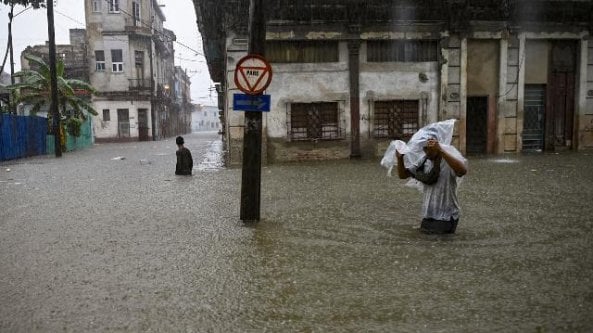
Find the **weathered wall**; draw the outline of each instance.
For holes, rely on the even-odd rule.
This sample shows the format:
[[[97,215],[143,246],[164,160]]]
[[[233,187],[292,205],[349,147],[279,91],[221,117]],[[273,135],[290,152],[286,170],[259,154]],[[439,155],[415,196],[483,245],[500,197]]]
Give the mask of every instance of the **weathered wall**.
[[[136,101],[132,102],[128,101],[95,101],[94,106],[99,115],[93,119],[93,127],[95,138],[100,141],[103,140],[114,140],[118,139],[118,114],[117,109],[129,109],[130,134],[130,140],[138,140],[138,109],[145,109],[150,110],[150,102],[146,101]],[[110,109],[110,120],[106,122],[103,118],[103,109]],[[151,127],[151,116],[149,111],[148,114],[148,126]],[[149,130],[149,136],[151,135],[151,131]]]
[[[480,40],[470,39],[467,43],[467,96],[495,96],[498,91],[499,49],[499,42],[496,40]]]
[[[549,41],[545,40],[527,40],[525,50],[525,84],[547,84],[549,63],[550,45]]]

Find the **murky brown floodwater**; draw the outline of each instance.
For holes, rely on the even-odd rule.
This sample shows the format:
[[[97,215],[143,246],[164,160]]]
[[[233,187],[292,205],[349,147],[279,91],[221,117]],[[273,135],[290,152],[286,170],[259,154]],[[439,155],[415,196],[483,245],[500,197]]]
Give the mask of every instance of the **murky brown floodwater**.
[[[220,169],[212,154],[218,147],[215,136],[200,134],[185,138],[197,164],[194,177],[173,177],[175,148],[172,141],[98,146],[87,151],[67,153],[63,159],[35,158],[0,164],[0,331],[176,331],[205,332],[592,332],[590,316],[593,311],[593,171],[593,153],[470,158],[470,171],[459,191],[463,211],[457,234],[450,236],[421,235],[418,231],[420,194],[395,178],[388,178],[377,161],[346,161],[266,166],[262,171],[262,222],[246,226],[238,220],[241,169]]]

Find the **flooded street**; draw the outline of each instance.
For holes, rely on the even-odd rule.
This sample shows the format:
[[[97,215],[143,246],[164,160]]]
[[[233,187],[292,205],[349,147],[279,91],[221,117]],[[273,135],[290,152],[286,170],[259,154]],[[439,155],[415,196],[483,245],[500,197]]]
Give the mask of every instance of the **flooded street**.
[[[83,151],[66,153],[62,159],[39,157],[0,163],[0,332],[194,331],[198,332],[591,332],[593,307],[593,153],[568,153],[469,158],[469,171],[458,191],[463,212],[455,235],[442,236],[419,234],[420,193],[395,177],[388,177],[377,161],[341,161],[264,166],[262,170],[262,222],[245,225],[239,220],[241,169],[223,169],[219,161],[221,145],[216,134],[194,134],[185,137],[194,158],[194,176],[175,177],[175,140],[135,143],[98,145]]]

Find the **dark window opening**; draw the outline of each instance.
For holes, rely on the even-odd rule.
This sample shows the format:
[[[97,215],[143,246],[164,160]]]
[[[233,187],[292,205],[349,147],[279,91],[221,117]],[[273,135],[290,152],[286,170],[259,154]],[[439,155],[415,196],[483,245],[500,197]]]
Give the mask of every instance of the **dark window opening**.
[[[339,62],[339,50],[337,41],[268,41],[266,44],[266,58],[273,63],[318,63]]]
[[[390,40],[382,41],[367,41],[367,62],[427,62],[438,61],[438,50],[439,42],[432,40]]]

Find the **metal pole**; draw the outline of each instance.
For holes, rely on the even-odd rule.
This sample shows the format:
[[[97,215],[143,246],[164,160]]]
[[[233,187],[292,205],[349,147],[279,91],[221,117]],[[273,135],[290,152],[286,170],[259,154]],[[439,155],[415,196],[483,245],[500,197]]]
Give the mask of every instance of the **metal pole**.
[[[9,55],[11,80],[11,84],[13,85],[15,84],[14,73],[14,66],[13,51],[12,28],[12,23],[14,16],[14,4],[11,4],[11,8],[9,14],[8,33]],[[16,114],[16,108],[15,101],[11,101],[10,106],[10,112]],[[14,96],[15,95],[11,94],[10,98],[11,100]]]
[[[56,53],[55,36],[54,23],[53,0],[47,0],[48,37],[49,41],[49,58],[51,94],[51,105],[50,110],[53,117],[53,129],[55,148],[55,157],[61,157],[62,155],[60,139],[60,116],[58,108],[58,91],[56,67]]]
[[[245,121],[243,145],[243,155],[241,197],[240,219],[245,222],[250,221],[260,221],[260,209],[261,167],[262,127],[262,112],[245,111]],[[265,55],[265,38],[266,30],[263,6],[263,0],[250,0],[250,7],[249,32],[249,54]]]

